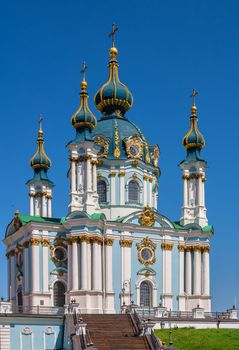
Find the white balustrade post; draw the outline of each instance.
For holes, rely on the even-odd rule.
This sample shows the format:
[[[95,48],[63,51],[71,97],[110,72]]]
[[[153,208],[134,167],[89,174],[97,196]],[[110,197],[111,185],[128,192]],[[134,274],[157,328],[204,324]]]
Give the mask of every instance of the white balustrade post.
[[[71,238],[72,242],[72,288],[74,291],[78,290],[79,286],[79,282],[78,277],[79,276],[78,271],[78,239],[77,237],[73,237]]]
[[[194,247],[194,295],[201,295],[201,277],[202,273],[201,268],[201,249],[199,246],[195,246],[197,247]]]

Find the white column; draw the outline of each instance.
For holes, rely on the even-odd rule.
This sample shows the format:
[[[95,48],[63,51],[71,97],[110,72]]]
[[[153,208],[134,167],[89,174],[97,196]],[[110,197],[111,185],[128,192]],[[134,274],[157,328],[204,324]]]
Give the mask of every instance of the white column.
[[[209,263],[210,265],[209,258],[209,247],[204,247],[203,250],[203,295],[205,295],[209,296],[210,294],[210,272]]]
[[[87,276],[87,289],[90,290],[91,290],[91,273],[92,269],[91,264],[91,250],[92,246],[89,240],[88,239],[87,246],[87,265],[88,269]]]
[[[8,296],[8,300],[11,300],[10,290],[11,282],[11,268],[10,257],[11,256],[7,255],[7,275],[8,281],[7,290]]]
[[[24,268],[24,294],[30,293],[29,292],[29,242],[27,241],[23,243],[24,248],[23,252],[24,258],[23,264]]]
[[[186,174],[185,173],[183,177],[184,181],[184,202],[183,206],[186,207],[188,207],[188,175]]]
[[[101,240],[98,245],[98,257],[99,261],[98,266],[99,284],[99,290],[102,291],[102,259],[103,261],[102,256],[102,247]]]
[[[68,239],[67,254],[68,258],[67,271],[67,291],[70,291],[72,288],[72,243],[70,239]]]
[[[113,281],[112,279],[113,275],[112,268],[113,264],[112,259],[112,250],[113,240],[108,238],[106,238],[105,243],[105,277],[106,293],[109,293],[113,291]]]
[[[92,165],[93,169],[92,168],[93,177],[93,181],[92,179],[93,185],[93,192],[95,192],[96,194],[97,190],[97,176],[96,165],[96,161],[94,161],[96,160],[92,161]]]
[[[93,262],[92,271],[92,289],[95,290],[99,290],[99,277],[100,277],[98,273],[99,255],[98,245],[98,241],[97,237],[96,237],[92,239],[93,244],[92,245],[92,252],[93,256],[92,258]]]
[[[183,245],[179,245],[178,247],[179,253],[179,295],[184,295],[184,247]]]
[[[72,237],[72,288],[74,291],[78,290],[79,284],[78,275],[79,277],[78,270],[78,238],[76,237]]]
[[[48,253],[48,249],[49,243],[48,239],[43,239],[42,242],[42,255],[43,273],[43,293],[45,293],[49,292],[49,270]]]
[[[166,269],[165,274],[166,274],[165,285],[165,293],[167,294],[171,294],[172,292],[172,249],[170,245],[169,249],[166,249],[165,252]]]
[[[89,156],[87,156],[86,166],[87,172],[86,170],[87,176],[87,180],[86,178],[87,186],[87,191],[91,191],[92,189],[92,173],[91,169],[92,165],[91,164],[91,157]]]
[[[191,253],[191,249],[190,247],[186,247],[186,293],[187,295],[191,295],[192,293],[192,268]]]
[[[29,195],[30,197],[30,215],[33,216],[34,216],[34,195],[30,193]]]
[[[120,192],[120,205],[125,205],[125,171],[121,171],[119,172],[119,176]]]
[[[199,175],[198,178],[198,203],[196,203],[200,206],[203,206],[202,199],[202,178],[203,177],[199,176],[203,174],[197,174]]]
[[[80,263],[81,269],[81,289],[86,290],[87,290],[87,286],[88,268],[87,251],[87,245],[88,237],[86,237],[82,236],[80,240],[81,240],[81,265]]]
[[[147,196],[148,198],[147,193],[147,184],[148,176],[146,175],[143,176],[143,180],[144,196],[144,206],[147,206],[148,205],[148,201]]]
[[[39,283],[39,268],[40,270],[39,261],[39,246],[40,240],[37,238],[31,238],[30,243],[31,241],[31,260],[32,258],[31,265],[31,270],[32,288],[32,293],[36,293],[40,292]]]
[[[111,205],[115,205],[116,203],[116,187],[115,182],[116,184],[116,180],[115,178],[116,174],[115,172],[111,172],[110,175],[110,193]]]
[[[126,239],[122,239],[120,240],[121,250],[122,270],[122,287],[120,287],[124,289],[124,301],[122,298],[121,302],[125,301],[126,305],[130,305],[131,301],[131,294],[130,296],[131,290],[131,258],[132,240]]]
[[[52,196],[50,195],[48,195],[48,217],[50,217],[51,219],[52,215]]]
[[[75,158],[71,158],[71,192],[75,192],[76,190],[76,160]]]
[[[45,217],[47,216],[47,212],[46,199],[46,194],[44,191],[42,194],[42,199],[41,197],[42,205],[41,203],[42,209],[42,216]]]
[[[148,197],[148,200],[149,206],[152,207],[152,183],[153,179],[151,178],[149,178],[148,194],[149,199]]]
[[[201,277],[202,273],[201,266],[201,251],[200,247],[194,247],[194,289],[193,294],[196,295],[201,295]]]
[[[11,278],[10,292],[11,298],[12,299],[14,299],[16,295],[16,285],[15,262],[15,255],[14,250],[12,250],[9,255],[10,259]]]

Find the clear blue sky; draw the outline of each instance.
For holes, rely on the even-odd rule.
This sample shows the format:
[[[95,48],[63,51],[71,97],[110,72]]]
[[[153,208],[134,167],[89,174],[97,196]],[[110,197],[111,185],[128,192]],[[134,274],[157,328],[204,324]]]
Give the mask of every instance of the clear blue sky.
[[[64,216],[67,211],[69,186],[66,176],[68,168],[68,158],[65,146],[74,134],[69,118],[78,106],[78,96],[81,77],[80,72],[82,61],[86,61],[89,67],[87,75],[91,109],[99,116],[93,104],[94,93],[107,78],[108,49],[111,45],[108,36],[113,21],[119,26],[116,43],[119,50],[120,78],[131,89],[136,102],[127,116],[143,130],[151,144],[158,143],[161,149],[160,165],[162,173],[159,183],[159,211],[174,220],[179,219],[182,202],[182,182],[180,170],[176,165],[186,156],[180,140],[189,128],[190,94],[193,87],[200,91],[197,100],[200,131],[205,135],[206,146],[202,153],[209,165],[206,186],[206,199],[209,222],[214,225],[215,234],[211,242],[211,281],[214,310],[224,310],[233,304],[235,296],[239,299],[239,209],[238,205],[239,191],[238,179],[239,167],[238,157],[239,143],[238,131],[239,63],[239,1],[194,0],[168,1],[157,0],[85,1],[44,1],[16,1],[1,1],[0,14],[0,41],[1,45],[0,64],[1,162],[1,189],[0,216],[1,238],[4,238],[5,228],[17,208],[22,213],[29,213],[29,198],[25,182],[33,175],[28,161],[35,151],[39,112],[43,112],[46,149],[53,162],[50,178],[55,182],[53,209],[56,217]],[[0,272],[1,278],[0,295],[6,295],[5,247],[1,243],[0,254],[2,263]]]

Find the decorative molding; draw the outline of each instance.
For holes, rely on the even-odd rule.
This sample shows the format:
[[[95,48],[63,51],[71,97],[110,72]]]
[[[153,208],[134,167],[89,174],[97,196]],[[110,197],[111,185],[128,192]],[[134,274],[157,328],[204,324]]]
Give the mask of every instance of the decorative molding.
[[[138,178],[137,172],[136,174],[135,172],[132,176],[132,177],[134,180]]]
[[[111,170],[109,174],[109,177],[115,177],[116,176],[116,172]]]
[[[92,236],[91,235],[90,240],[94,245],[94,243],[101,244],[103,240],[102,237],[96,236]]]
[[[119,140],[118,125],[118,123],[116,119],[114,122],[115,136],[114,134],[115,143],[114,156],[115,158],[119,158],[120,156]]]
[[[139,163],[138,160],[134,159],[132,163],[132,166],[137,167]]]
[[[106,158],[108,153],[109,145],[109,141],[104,139],[104,138],[100,136],[96,136],[94,139],[94,142],[100,146],[104,147],[103,148],[103,152],[100,153],[99,151],[98,156],[100,158]]]
[[[149,178],[149,176],[147,175],[143,175],[143,180],[146,180],[146,182]]]
[[[114,241],[113,239],[109,238],[105,238],[104,243],[106,246],[112,246]]]
[[[126,173],[125,171],[119,171],[118,176],[120,177],[124,177]]]
[[[210,251],[210,246],[201,246],[201,250],[203,254],[205,252],[209,253]]]
[[[91,240],[90,236],[86,235],[83,235],[79,236],[79,242],[83,243],[84,242],[88,244],[89,244]]]
[[[180,252],[184,252],[185,250],[185,245],[181,244],[178,245],[178,249]]]
[[[148,177],[150,178],[148,179],[151,184],[153,182],[153,178],[152,177]]]
[[[14,249],[10,250],[10,251],[6,253],[6,255],[8,258],[14,256],[15,254],[15,250]]]
[[[156,260],[156,253],[155,255],[156,250],[156,246],[151,239],[147,236],[139,243],[141,244],[137,244],[138,256],[138,261],[146,267],[148,267],[148,265],[152,265],[155,264]],[[148,250],[148,252],[151,256],[146,260],[143,256],[143,254],[142,254],[144,250]]]
[[[123,247],[127,247],[131,248],[132,246],[132,240],[126,240],[128,239],[124,240],[126,239],[121,239],[119,242],[120,246]]]
[[[33,246],[39,246],[39,245],[41,242],[42,241],[38,238],[30,238],[30,244]]]
[[[127,139],[125,140],[126,150],[128,157],[128,158],[141,159],[142,159],[143,153],[144,144],[141,140],[138,134],[134,134]],[[150,163],[150,159],[149,157],[149,161]],[[134,151],[134,152],[131,151],[135,150]],[[132,148],[134,149],[131,149]]]
[[[159,148],[160,147],[156,146],[155,145],[153,153],[154,165],[156,167],[158,167],[158,162],[160,153]]]
[[[155,215],[154,213],[149,206],[145,206],[144,211],[140,216],[139,220],[140,224],[144,226],[151,227],[154,225],[155,221]]]
[[[43,247],[48,247],[50,243],[48,239],[44,238],[41,240],[41,242]]]

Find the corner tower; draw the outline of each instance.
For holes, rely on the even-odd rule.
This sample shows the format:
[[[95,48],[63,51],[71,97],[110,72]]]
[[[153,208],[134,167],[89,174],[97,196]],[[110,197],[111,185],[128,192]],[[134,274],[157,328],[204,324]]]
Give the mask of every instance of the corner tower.
[[[205,183],[205,172],[207,168],[207,162],[203,160],[200,154],[201,150],[205,145],[205,141],[203,136],[198,129],[197,108],[195,104],[195,98],[197,93],[194,89],[191,96],[193,99],[193,104],[191,109],[190,124],[190,129],[184,137],[182,141],[183,145],[187,152],[186,158],[179,165],[183,172],[184,190],[183,199],[182,214],[180,222],[183,226],[191,223],[195,223],[203,227],[208,225],[208,222],[206,214],[205,199],[205,193],[204,189]]]
[[[30,164],[34,171],[33,178],[26,183],[29,189],[30,205],[30,215],[33,216],[52,217],[52,189],[54,185],[52,181],[49,180],[47,172],[51,166],[51,162],[49,158],[46,154],[44,148],[44,143],[42,125],[43,118],[41,114],[40,117],[40,125],[38,133],[37,144],[38,146],[36,151],[30,161]]]

